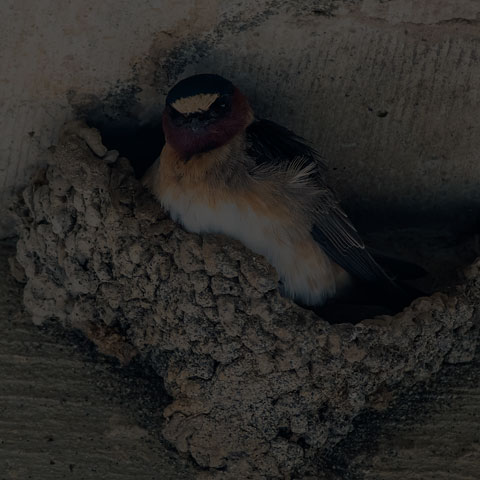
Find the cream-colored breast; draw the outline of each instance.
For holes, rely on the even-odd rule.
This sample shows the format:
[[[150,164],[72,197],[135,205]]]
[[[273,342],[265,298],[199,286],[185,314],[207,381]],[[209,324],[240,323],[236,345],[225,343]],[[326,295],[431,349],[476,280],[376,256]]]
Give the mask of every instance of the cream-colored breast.
[[[245,184],[244,188],[237,188],[234,194],[229,186],[214,186],[208,175],[212,162],[217,161],[213,156],[193,159],[186,163],[177,159],[167,146],[160,160],[149,175],[146,183],[171,215],[172,219],[180,223],[189,231],[197,233],[221,233],[236,239],[256,253],[264,256],[276,269],[283,284],[284,293],[289,297],[308,305],[318,305],[336,294],[338,288],[344,287],[348,276],[338,265],[334,264],[312,238],[307,227],[303,225],[301,212],[295,210],[287,200],[283,202],[273,195],[267,184]]]
[[[218,233],[225,234],[240,241],[254,252],[264,256],[276,269],[282,281],[285,295],[305,304],[319,305],[336,293],[338,285],[338,271],[320,247],[312,240],[301,240],[293,235],[289,225],[279,219],[260,214],[244,204],[232,202],[219,202],[214,206],[198,198],[194,192],[174,192],[170,190],[165,192],[161,198],[162,205],[167,209],[174,220],[179,222],[189,231],[199,233]]]
[[[213,204],[195,191],[184,192],[179,189],[170,188],[163,192],[160,199],[163,206],[169,211],[172,218],[182,224],[188,231],[200,233],[220,233],[228,235],[240,241],[256,252],[265,256],[270,247],[270,242],[275,236],[275,231],[280,237],[282,229],[278,220],[257,213],[250,206],[232,201],[219,200]]]

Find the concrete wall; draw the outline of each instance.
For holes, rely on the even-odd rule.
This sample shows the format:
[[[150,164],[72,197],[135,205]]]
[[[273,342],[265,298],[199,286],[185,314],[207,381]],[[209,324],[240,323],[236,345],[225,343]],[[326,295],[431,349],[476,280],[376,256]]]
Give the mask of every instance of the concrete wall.
[[[0,234],[12,233],[12,225],[5,214],[8,203],[33,170],[47,160],[62,123],[80,111],[95,112],[105,123],[131,126],[158,117],[166,93],[178,78],[197,72],[215,71],[235,81],[250,97],[259,114],[285,124],[311,140],[329,161],[332,180],[348,210],[382,213],[405,211],[427,216],[450,213],[472,220],[480,203],[480,124],[480,2],[476,0],[263,0],[229,1],[121,0],[99,3],[92,0],[53,1],[5,0],[0,5],[0,50],[1,56],[0,89]]]

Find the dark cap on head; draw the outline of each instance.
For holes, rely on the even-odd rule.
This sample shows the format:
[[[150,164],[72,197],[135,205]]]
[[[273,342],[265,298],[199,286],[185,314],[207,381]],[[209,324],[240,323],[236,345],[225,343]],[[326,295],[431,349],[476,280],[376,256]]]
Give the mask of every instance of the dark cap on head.
[[[213,94],[218,93],[219,95],[232,94],[234,90],[234,86],[231,82],[216,74],[198,74],[184,79],[179,82],[171,89],[166,98],[166,104],[169,105],[182,98],[185,98],[201,94]]]

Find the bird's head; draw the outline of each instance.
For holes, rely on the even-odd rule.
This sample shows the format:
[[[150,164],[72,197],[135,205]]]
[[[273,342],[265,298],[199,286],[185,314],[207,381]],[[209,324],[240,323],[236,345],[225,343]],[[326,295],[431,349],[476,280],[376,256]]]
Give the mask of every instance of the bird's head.
[[[218,75],[210,74],[199,74],[185,79],[176,84],[167,95],[165,110],[163,116],[163,126],[167,143],[187,158],[195,154],[212,150],[225,144],[249,125],[253,119],[253,113],[245,96],[229,81]]]

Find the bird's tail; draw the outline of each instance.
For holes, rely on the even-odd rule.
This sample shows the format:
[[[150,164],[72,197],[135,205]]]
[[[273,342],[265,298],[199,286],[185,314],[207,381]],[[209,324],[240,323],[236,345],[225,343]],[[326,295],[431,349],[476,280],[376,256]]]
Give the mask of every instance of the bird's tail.
[[[393,278],[397,280],[414,280],[425,276],[429,273],[424,268],[412,262],[387,254],[375,249],[369,248],[367,249],[372,256],[387,273]]]

